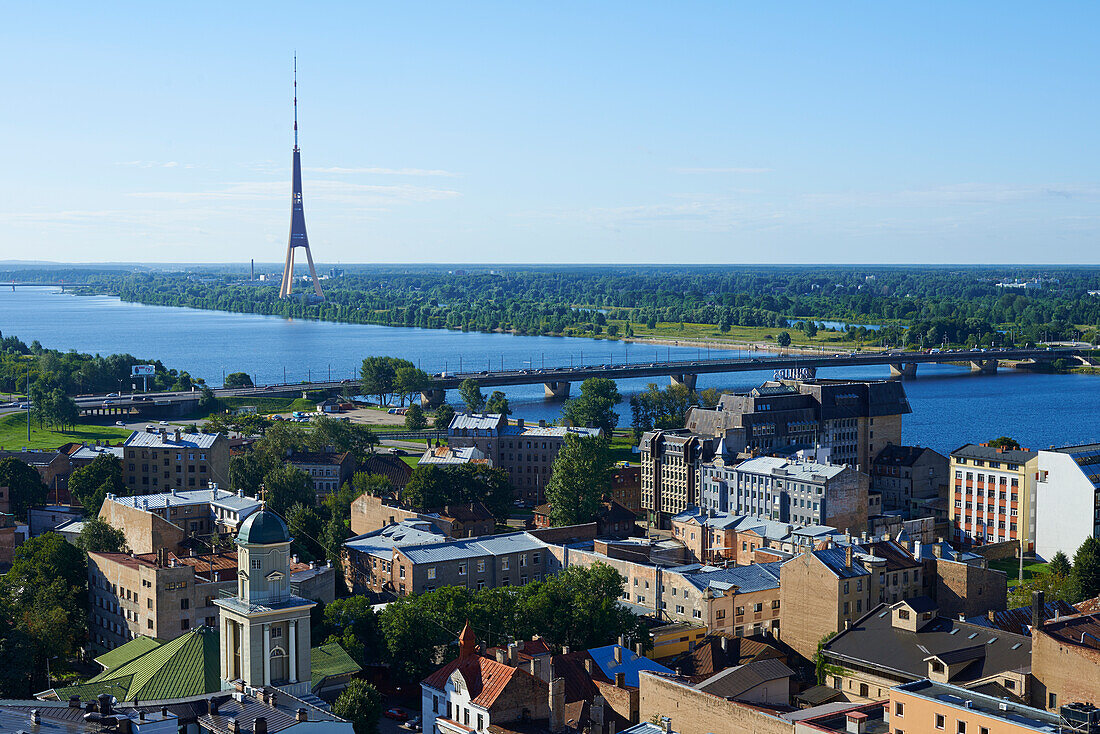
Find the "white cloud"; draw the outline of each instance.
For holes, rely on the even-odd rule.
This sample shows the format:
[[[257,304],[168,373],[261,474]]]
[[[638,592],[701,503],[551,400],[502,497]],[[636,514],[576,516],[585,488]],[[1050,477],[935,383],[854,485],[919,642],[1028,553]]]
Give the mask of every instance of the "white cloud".
[[[671,169],[673,173],[689,175],[698,174],[759,174],[771,172],[771,168],[739,167],[678,167]]]

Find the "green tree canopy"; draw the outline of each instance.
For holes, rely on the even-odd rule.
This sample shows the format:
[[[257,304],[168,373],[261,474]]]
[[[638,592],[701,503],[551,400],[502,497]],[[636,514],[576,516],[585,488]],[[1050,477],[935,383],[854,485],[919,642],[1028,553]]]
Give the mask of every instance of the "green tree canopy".
[[[377,734],[379,721],[383,707],[383,698],[377,689],[365,680],[353,678],[339,695],[331,708],[334,714],[353,723],[354,734]]]
[[[786,331],[780,331],[776,338],[777,345],[784,348],[790,346],[792,342],[790,334]]]
[[[1066,555],[1061,551],[1057,551],[1051,558],[1049,562],[1049,572],[1057,574],[1065,578],[1069,578],[1071,574],[1071,565]]]
[[[459,385],[459,394],[468,411],[473,412],[480,412],[485,406],[486,400],[477,381],[472,378],[467,378]]]
[[[563,420],[569,425],[599,427],[609,436],[618,424],[619,416],[612,408],[623,401],[614,380],[603,378],[588,378],[581,383],[579,397],[566,402],[562,411]]]
[[[364,359],[362,364],[361,371],[362,390],[365,395],[377,395],[380,405],[388,404],[395,389],[396,374],[391,359],[386,357],[372,356]]]
[[[450,405],[446,403],[442,403],[434,409],[433,427],[437,429],[446,429],[449,425],[455,414],[454,408]]]
[[[76,540],[76,547],[85,552],[106,552],[115,553],[127,551],[126,537],[124,533],[101,519],[94,517],[85,521],[83,526]]]
[[[292,505],[287,511],[285,517],[292,540],[292,552],[305,562],[324,560],[327,556],[319,538],[322,534],[323,521],[314,507],[307,506],[299,502]]]
[[[91,463],[73,470],[68,482],[68,491],[85,508],[87,515],[93,517],[97,515],[108,493],[120,496],[129,496],[123,480],[122,462],[116,455],[101,453]]]
[[[234,372],[227,375],[224,382],[224,387],[229,388],[250,387],[254,386],[253,381],[249,374],[244,372]]]
[[[44,485],[38,472],[32,467],[13,457],[0,458],[0,486],[8,486],[11,512],[18,518],[25,520],[27,516],[27,511],[30,507],[45,503],[48,495],[48,488]]]
[[[512,491],[506,471],[478,464],[467,464],[446,467],[430,464],[416,466],[402,494],[404,502],[423,511],[434,510],[449,504],[467,504],[482,501],[498,520],[508,518],[511,502]]]
[[[485,411],[488,413],[494,413],[507,416],[511,414],[508,400],[504,392],[495,389],[491,394],[485,404]]]
[[[1070,577],[1073,587],[1076,600],[1080,601],[1100,596],[1100,541],[1092,537],[1087,537],[1075,554]]]
[[[370,599],[364,596],[352,596],[333,601],[324,607],[323,630],[327,636],[326,643],[337,642],[359,664],[365,666],[381,659],[385,646],[381,636],[378,614],[374,610]]]
[[[988,442],[988,446],[995,448],[1002,448],[1012,450],[1019,450],[1021,447],[1017,440],[1007,436],[1002,436]]]
[[[298,503],[308,507],[313,507],[316,503],[316,496],[311,477],[305,472],[290,464],[280,464],[264,475],[263,483],[265,491],[265,498],[268,508],[281,515],[285,515],[291,506]]]
[[[632,413],[632,427],[635,441],[639,440],[645,431],[657,429],[675,429],[684,427],[688,410],[692,402],[692,393],[686,386],[678,384],[671,385],[663,391],[654,383],[649,383],[646,391],[630,397],[630,405]]]
[[[595,521],[604,495],[610,493],[614,462],[612,458],[608,439],[601,436],[580,437],[572,433],[567,435],[565,441],[554,462],[550,479],[546,487],[546,497],[551,506],[550,518],[553,525],[573,525]]]
[[[427,419],[420,405],[412,403],[406,412],[404,422],[406,430],[417,431],[427,428]]]

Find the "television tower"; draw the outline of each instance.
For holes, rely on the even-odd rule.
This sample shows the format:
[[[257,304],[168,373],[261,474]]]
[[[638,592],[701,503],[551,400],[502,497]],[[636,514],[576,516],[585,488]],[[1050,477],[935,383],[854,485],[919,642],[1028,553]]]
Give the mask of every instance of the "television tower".
[[[291,295],[293,283],[294,261],[295,249],[300,247],[305,250],[317,298],[323,300],[324,296],[315,269],[308,240],[304,219],[300,154],[298,143],[296,80],[296,54],[294,60],[294,134],[292,192],[292,212],[290,230],[286,259],[280,292],[280,297],[284,298]]]

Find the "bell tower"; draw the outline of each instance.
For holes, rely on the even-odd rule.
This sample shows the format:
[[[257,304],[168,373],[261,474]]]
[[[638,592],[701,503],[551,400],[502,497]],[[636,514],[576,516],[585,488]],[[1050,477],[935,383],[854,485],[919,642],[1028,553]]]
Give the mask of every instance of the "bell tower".
[[[221,676],[224,687],[229,688],[239,682],[251,687],[275,686],[293,695],[304,695],[310,691],[310,610],[316,603],[294,595],[290,589],[290,537],[286,523],[275,513],[265,508],[248,517],[242,524],[236,540],[238,548],[238,580],[236,596],[214,601],[220,609]]]

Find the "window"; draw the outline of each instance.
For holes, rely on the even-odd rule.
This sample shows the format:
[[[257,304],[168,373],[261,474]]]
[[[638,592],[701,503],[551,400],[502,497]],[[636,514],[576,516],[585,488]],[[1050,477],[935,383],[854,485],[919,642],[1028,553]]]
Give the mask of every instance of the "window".
[[[940,714],[935,714],[935,728],[941,730],[945,729],[945,719],[944,715]]]
[[[185,619],[181,619],[180,625],[180,629],[185,631],[190,628],[190,624],[188,619],[184,618]]]
[[[502,559],[502,570],[509,570],[510,566],[510,560],[507,556]]]
[[[436,577],[436,569],[433,567],[429,567],[427,570],[427,578],[430,580],[434,580]],[[460,572],[461,575],[461,569]]]
[[[483,714],[478,713],[477,716],[477,729],[479,730],[483,729],[484,725],[483,718]]]
[[[895,716],[904,717],[904,703],[899,701],[895,703],[895,710],[894,712]]]
[[[262,567],[262,563],[261,559],[255,558],[250,559],[250,568],[253,570],[260,570]]]
[[[180,607],[180,608],[184,610],[189,609],[189,602],[190,600],[186,598],[182,599],[181,598]]]
[[[1057,707],[1057,695],[1051,691],[1048,695],[1048,709],[1053,709]]]
[[[905,609],[898,609],[899,619],[906,620],[910,619],[910,614],[909,610]]]
[[[282,637],[282,633],[283,631],[282,627],[270,627],[270,636],[273,638],[278,638]]]
[[[485,570],[485,561],[483,560],[478,560],[477,571],[482,574]]]
[[[957,734],[966,734],[966,722],[959,720],[961,721],[957,721]]]
[[[433,696],[433,701],[432,706],[433,714],[439,714],[439,700],[438,696]]]

